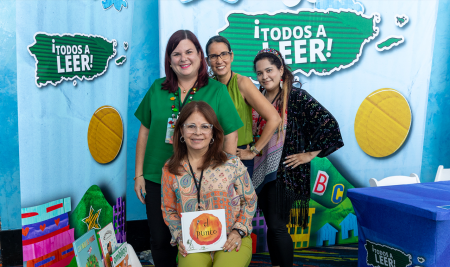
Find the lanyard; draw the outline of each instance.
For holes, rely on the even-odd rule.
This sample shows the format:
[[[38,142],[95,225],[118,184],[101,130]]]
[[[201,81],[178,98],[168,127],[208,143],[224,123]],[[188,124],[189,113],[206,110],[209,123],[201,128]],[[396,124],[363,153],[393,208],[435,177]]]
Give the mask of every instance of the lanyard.
[[[226,85],[228,87],[229,84],[233,76],[233,71],[231,71],[231,75],[229,80],[228,81]]]
[[[188,162],[190,169],[191,173],[193,177],[194,183],[196,187],[197,191],[198,206],[198,210],[200,210],[200,196],[201,186],[203,175],[203,169],[201,172],[200,178],[198,184],[195,178],[195,174],[191,165],[188,158]]]

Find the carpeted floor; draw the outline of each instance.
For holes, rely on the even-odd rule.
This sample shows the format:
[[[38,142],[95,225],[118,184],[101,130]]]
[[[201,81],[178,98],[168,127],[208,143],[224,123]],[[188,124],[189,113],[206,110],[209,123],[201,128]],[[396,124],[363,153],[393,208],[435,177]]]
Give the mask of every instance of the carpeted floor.
[[[358,264],[358,249],[357,244],[352,244],[352,245],[305,249],[301,250],[295,250],[294,255],[294,266],[309,267],[356,267]],[[259,253],[253,255],[250,267],[272,267],[269,253]],[[149,261],[141,260],[142,266],[144,267],[148,267],[152,266]],[[0,255],[0,267],[2,267],[1,254]]]
[[[318,248],[314,248],[299,250],[295,250],[294,255],[294,266],[311,267],[356,267],[358,264],[358,248],[357,244],[350,244],[352,245]],[[260,253],[253,255],[250,267],[272,267],[269,253]],[[155,266],[146,261],[141,261],[143,267]]]

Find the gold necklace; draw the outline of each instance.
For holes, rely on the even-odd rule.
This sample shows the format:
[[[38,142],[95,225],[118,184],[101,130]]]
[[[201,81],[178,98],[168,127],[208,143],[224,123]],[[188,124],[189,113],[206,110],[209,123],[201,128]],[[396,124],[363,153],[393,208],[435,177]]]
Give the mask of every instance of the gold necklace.
[[[180,84],[182,83],[178,83],[179,87],[180,85],[180,88],[184,89],[183,90],[184,95],[186,93],[186,89]]]
[[[186,93],[186,91],[182,85],[180,83],[179,86],[183,89],[183,93]]]

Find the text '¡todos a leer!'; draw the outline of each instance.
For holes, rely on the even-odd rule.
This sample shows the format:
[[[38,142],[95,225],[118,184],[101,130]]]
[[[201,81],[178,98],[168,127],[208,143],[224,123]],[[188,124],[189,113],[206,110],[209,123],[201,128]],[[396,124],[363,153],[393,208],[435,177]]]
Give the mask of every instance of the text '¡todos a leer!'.
[[[392,255],[393,254],[387,253],[389,252],[382,251],[372,247],[372,250],[375,254],[375,260],[377,263],[387,267],[394,267],[396,266],[396,262]]]
[[[62,45],[55,44],[55,40],[53,38],[52,43],[52,53],[57,55],[57,69],[58,73],[62,73],[84,71],[90,71],[92,67],[93,59],[93,55],[90,54],[89,46],[85,44],[84,48],[82,45],[68,45],[60,44]],[[62,68],[61,60],[63,60],[65,64],[65,68]]]
[[[326,56],[324,55],[325,43],[323,39],[317,39],[320,38],[327,38],[327,36],[324,25],[319,25],[316,33],[313,37],[312,26],[308,25],[303,27],[302,26],[288,27],[281,27],[263,28],[259,26],[260,22],[256,18],[255,23],[256,25],[254,29],[254,38],[257,39],[263,38],[263,48],[268,48],[269,44],[267,42],[269,38],[273,41],[279,41],[279,50],[285,59],[285,64],[293,64],[293,58],[286,58],[292,54],[292,46],[294,51],[294,62],[297,64],[308,63],[308,57],[305,57],[307,50],[307,39],[309,42],[309,62],[316,62],[317,57],[322,61],[327,61],[326,57],[331,57],[331,51],[333,39],[329,38],[327,39]],[[293,44],[291,38],[293,37],[295,39]]]

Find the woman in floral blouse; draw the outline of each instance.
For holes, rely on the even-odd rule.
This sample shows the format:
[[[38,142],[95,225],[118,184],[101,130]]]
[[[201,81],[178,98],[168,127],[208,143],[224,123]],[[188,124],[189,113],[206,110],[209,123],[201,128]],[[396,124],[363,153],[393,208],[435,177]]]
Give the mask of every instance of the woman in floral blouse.
[[[215,266],[249,266],[252,254],[252,243],[250,235],[252,230],[252,220],[255,212],[257,197],[245,166],[237,157],[226,153],[222,151],[224,137],[222,129],[213,110],[207,103],[193,101],[184,107],[176,123],[173,138],[174,154],[164,166],[162,177],[162,210],[164,219],[169,228],[172,235],[171,245],[178,245],[179,251],[179,266],[211,266],[211,262]],[[213,210],[216,209],[225,209],[227,236],[227,240],[223,248],[225,250],[212,253],[207,252],[188,254],[182,242],[181,213],[202,210]]]
[[[308,227],[308,213],[310,193],[310,163],[316,156],[325,157],[344,145],[337,122],[331,113],[307,92],[301,88],[301,84],[294,81],[294,77],[282,56],[277,50],[268,48],[259,51],[253,62],[255,71],[263,94],[274,106],[282,118],[282,122],[267,145],[255,159],[252,181],[258,195],[258,204],[264,215],[268,227],[267,234],[268,248],[273,266],[293,266],[293,247],[291,237],[287,230],[286,224],[291,224],[305,228]],[[264,128],[265,122],[257,113],[253,111],[253,128],[255,139],[259,136]]]

